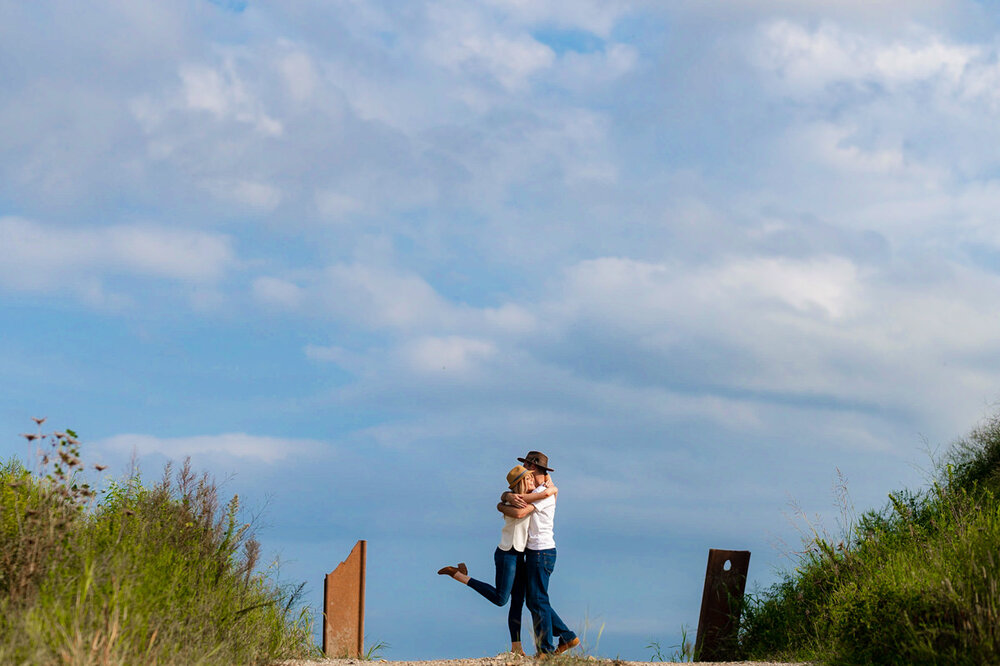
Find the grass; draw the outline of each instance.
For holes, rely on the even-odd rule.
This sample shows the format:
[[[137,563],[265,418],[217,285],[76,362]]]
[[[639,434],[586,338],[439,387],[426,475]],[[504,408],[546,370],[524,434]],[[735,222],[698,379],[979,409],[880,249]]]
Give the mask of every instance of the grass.
[[[281,658],[316,656],[308,614],[297,607],[302,588],[285,588],[270,581],[273,571],[258,570],[260,547],[247,525],[239,523],[239,498],[220,504],[216,485],[206,476],[196,476],[187,460],[176,473],[168,464],[160,481],[146,485],[136,472],[98,492],[88,484],[76,434],[70,431],[26,436],[32,445],[41,445],[43,453],[34,471],[15,458],[0,464],[0,664],[265,664]]]
[[[681,634],[680,643],[664,648],[661,645],[658,641],[652,641],[646,645],[646,649],[652,650],[649,662],[689,662],[694,661],[694,643],[689,639],[687,626],[681,626]],[[668,656],[664,651],[665,649],[672,650]]]
[[[570,652],[580,655],[591,655],[596,654],[599,649],[601,639],[605,629],[606,623],[602,621],[596,632],[592,631],[592,627],[596,624],[596,620],[591,620],[588,608],[581,627],[578,633],[580,644]]]
[[[890,493],[888,505],[846,523],[843,538],[836,541],[814,532],[795,570],[766,592],[748,598],[740,631],[741,657],[753,659],[816,660],[836,664],[969,664],[1000,663],[1000,458],[1000,417],[993,417],[954,445],[935,468],[934,479],[925,490]]]
[[[389,643],[381,640],[377,640],[366,649],[363,655],[359,658],[364,661],[369,661],[382,660],[384,651],[391,647]]]

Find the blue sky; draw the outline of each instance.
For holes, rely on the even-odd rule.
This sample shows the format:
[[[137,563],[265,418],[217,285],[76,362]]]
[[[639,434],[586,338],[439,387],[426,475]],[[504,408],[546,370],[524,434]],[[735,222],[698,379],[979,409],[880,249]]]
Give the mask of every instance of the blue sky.
[[[530,448],[548,453],[560,488],[553,601],[570,626],[603,632],[597,654],[646,660],[650,640],[673,645],[683,625],[695,627],[708,548],[752,549],[751,586],[769,584],[801,542],[793,504],[837,532],[834,486],[841,470],[858,510],[880,506],[891,489],[922,484],[930,450],[948,444],[993,411],[1000,391],[1000,155],[1000,39],[993,5],[962,1],[680,0],[672,3],[565,0],[458,2],[129,2],[0,2],[0,434],[0,455],[23,454],[32,415],[80,432],[88,455],[122,474],[134,450],[149,477],[185,455],[241,496],[284,580],[310,582],[309,603],[319,609],[322,579],[361,537],[369,540],[368,638],[389,643],[386,658],[405,659],[493,655],[505,647],[505,613],[433,572],[463,559],[474,576],[489,577],[500,523],[493,507],[507,469]]]

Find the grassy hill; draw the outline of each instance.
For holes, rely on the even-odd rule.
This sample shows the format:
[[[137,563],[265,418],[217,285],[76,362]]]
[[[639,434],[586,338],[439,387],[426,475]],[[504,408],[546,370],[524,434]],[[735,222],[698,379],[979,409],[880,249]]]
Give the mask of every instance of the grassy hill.
[[[298,590],[285,589],[270,581],[268,573],[258,571],[259,543],[250,535],[249,526],[238,523],[238,498],[221,506],[214,483],[206,476],[196,477],[187,462],[176,473],[168,466],[161,481],[146,485],[136,473],[98,493],[87,484],[75,432],[28,435],[45,452],[37,471],[30,471],[16,458],[0,464],[0,664],[250,664],[315,654],[308,615],[296,609]]]
[[[936,479],[926,490],[889,493],[889,503],[881,510],[868,512],[849,527],[843,541],[836,543],[816,535],[794,572],[761,596],[747,600],[739,643],[746,659],[821,660],[828,663],[926,664],[1000,664],[1000,422],[996,416],[952,446],[936,471]]]

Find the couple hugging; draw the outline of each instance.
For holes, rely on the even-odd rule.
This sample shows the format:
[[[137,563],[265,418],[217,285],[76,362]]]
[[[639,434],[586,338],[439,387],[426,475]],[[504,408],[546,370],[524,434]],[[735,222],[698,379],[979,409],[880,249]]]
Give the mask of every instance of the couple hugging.
[[[504,517],[500,543],[494,554],[496,568],[495,586],[470,577],[464,563],[439,569],[438,573],[449,576],[475,590],[492,603],[502,606],[511,601],[508,619],[513,653],[524,656],[520,635],[522,610],[525,600],[532,618],[534,639],[538,655],[559,654],[580,644],[580,640],[565,624],[549,604],[548,583],[556,562],[556,548],[553,533],[556,499],[558,492],[549,475],[548,457],[537,451],[530,451],[507,475],[508,492],[502,494],[497,509]],[[553,638],[559,641],[553,646]]]

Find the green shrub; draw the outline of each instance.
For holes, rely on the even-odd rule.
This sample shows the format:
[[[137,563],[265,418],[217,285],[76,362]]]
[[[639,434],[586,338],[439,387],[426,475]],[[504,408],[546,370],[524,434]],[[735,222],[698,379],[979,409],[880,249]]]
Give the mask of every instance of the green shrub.
[[[744,655],[754,658],[817,659],[832,663],[921,664],[949,663],[964,664],[1000,663],[1000,594],[998,590],[1000,527],[1000,419],[994,418],[952,447],[938,473],[938,480],[924,491],[891,493],[886,508],[866,513],[848,528],[849,539],[835,547],[827,539],[815,534],[794,572],[762,594],[749,597],[741,627],[740,643]]]
[[[112,484],[98,499],[84,480],[75,434],[70,431],[35,438],[49,447],[40,473],[34,475],[15,459],[0,466],[0,663],[133,664],[137,663],[218,664],[268,663],[277,659],[315,654],[308,613],[296,607],[303,586],[290,590],[272,583],[268,571],[258,572],[259,544],[238,520],[239,503],[236,497],[220,507],[216,485],[206,476],[196,477],[187,460],[175,475],[168,464],[161,482],[146,486],[136,474]]]

